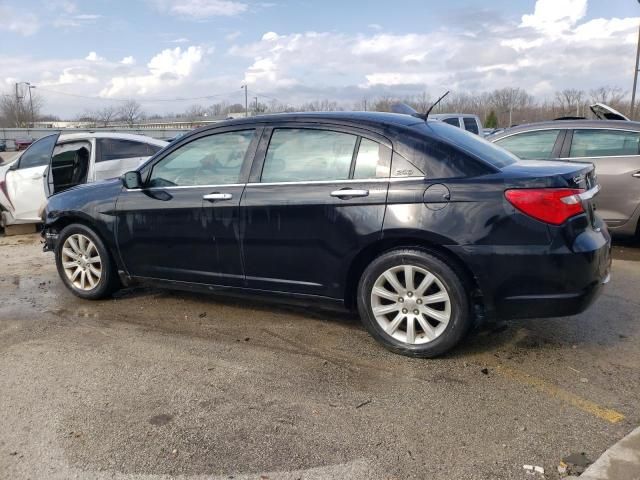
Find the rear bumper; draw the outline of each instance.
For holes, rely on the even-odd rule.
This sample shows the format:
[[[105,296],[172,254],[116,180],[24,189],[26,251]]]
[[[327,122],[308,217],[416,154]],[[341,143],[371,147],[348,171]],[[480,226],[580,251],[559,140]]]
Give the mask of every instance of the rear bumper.
[[[491,318],[507,319],[569,316],[583,312],[597,299],[604,285],[609,282],[611,273],[611,238],[605,225],[598,230],[585,230],[567,247],[562,235],[558,235],[558,243],[546,246],[485,246],[457,247],[456,251],[473,271],[482,292],[487,316]]]

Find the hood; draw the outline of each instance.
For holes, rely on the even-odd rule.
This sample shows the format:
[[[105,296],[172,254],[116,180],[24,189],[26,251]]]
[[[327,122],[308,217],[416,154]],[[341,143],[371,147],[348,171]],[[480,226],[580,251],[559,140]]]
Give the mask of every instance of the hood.
[[[602,103],[596,103],[592,105],[591,104],[590,108],[592,112],[598,119],[603,120],[617,120],[630,121],[630,119],[621,113],[614,109]]]

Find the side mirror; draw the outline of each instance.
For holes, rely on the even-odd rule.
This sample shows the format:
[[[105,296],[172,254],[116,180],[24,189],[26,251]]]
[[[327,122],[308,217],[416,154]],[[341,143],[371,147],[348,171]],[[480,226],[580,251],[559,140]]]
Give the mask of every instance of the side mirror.
[[[142,187],[142,182],[140,173],[137,171],[131,171],[127,172],[121,177],[124,187],[128,189],[138,189]]]
[[[11,171],[14,171],[18,169],[18,166],[19,162],[17,161],[13,163],[9,166],[9,170]]]

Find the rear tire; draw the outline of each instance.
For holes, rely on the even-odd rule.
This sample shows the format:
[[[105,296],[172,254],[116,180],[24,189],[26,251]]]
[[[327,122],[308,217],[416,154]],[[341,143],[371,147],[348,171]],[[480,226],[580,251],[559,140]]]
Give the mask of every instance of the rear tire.
[[[439,356],[451,349],[460,342],[472,325],[470,302],[461,277],[455,271],[439,258],[424,251],[413,249],[392,250],[376,258],[365,270],[359,283],[357,297],[359,313],[364,326],[375,339],[389,350],[405,356],[429,358]]]
[[[95,300],[107,297],[120,287],[116,268],[111,255],[98,235],[90,228],[81,224],[72,224],[61,230],[55,250],[55,255],[57,270],[62,280],[69,290],[77,296],[84,299]]]

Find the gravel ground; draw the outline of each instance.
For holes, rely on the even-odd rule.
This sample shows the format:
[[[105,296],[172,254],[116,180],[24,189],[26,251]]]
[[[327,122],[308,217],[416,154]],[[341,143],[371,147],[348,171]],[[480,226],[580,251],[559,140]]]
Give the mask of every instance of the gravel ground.
[[[640,423],[640,248],[629,243],[616,246],[612,284],[590,310],[578,317],[513,322],[505,332],[478,332],[447,357],[435,360],[408,359],[386,352],[367,335],[354,316],[304,308],[281,307],[250,301],[141,288],[124,291],[108,301],[86,302],[71,295],[58,280],[51,254],[42,253],[37,236],[0,238],[0,478],[234,479],[406,479],[532,479],[523,469],[524,464],[544,466],[548,478],[557,478],[556,468],[561,458],[573,452],[585,452],[593,459]]]

